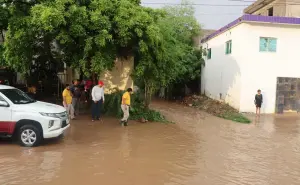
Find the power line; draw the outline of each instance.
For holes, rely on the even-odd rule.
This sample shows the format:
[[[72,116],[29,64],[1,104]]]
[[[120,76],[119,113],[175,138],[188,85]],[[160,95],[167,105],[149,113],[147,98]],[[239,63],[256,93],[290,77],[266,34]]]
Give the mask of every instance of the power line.
[[[195,16],[200,15],[240,15],[243,13],[196,13],[194,14]]]
[[[253,3],[257,1],[238,0],[229,0],[227,1],[237,2],[241,2],[250,3],[250,4],[212,4],[194,3],[188,3],[188,5],[199,6],[203,6],[220,7],[243,7],[251,5],[252,2]],[[156,2],[143,2],[140,4],[149,5],[180,5],[178,6],[183,5],[182,3],[178,3]],[[300,2],[290,1],[285,2],[269,3],[272,5],[300,5]]]
[[[247,4],[243,5],[239,5],[235,4],[236,5],[224,4],[208,4],[194,3],[190,3],[187,5],[200,6],[226,6],[231,7],[233,6],[238,7],[242,7],[249,6],[249,4],[245,5]],[[180,3],[153,3],[155,2],[151,3],[152,2],[144,3],[143,2],[140,4],[151,5],[184,5]]]

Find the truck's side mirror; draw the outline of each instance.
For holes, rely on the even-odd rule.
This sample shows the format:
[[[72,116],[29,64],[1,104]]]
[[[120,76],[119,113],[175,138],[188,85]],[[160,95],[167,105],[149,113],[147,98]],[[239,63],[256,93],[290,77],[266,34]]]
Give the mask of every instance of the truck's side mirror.
[[[0,100],[0,107],[9,107],[9,105],[6,101]]]

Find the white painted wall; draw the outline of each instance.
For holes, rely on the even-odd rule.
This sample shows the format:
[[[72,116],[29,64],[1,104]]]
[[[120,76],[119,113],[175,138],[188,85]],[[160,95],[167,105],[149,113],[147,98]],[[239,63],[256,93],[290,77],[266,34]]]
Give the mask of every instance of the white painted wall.
[[[289,25],[265,23],[242,23],[210,40],[206,43],[202,43],[204,48],[212,48],[212,58],[206,61],[206,65],[203,69],[202,80],[202,94],[205,90],[206,95],[215,99],[220,100],[219,93],[225,94],[225,101],[242,112],[255,112],[254,97],[258,89],[261,89],[264,97],[264,102],[262,106],[262,113],[274,113],[276,102],[276,89],[277,77],[287,77],[300,78],[300,46],[296,43],[300,43],[300,25]],[[277,38],[277,53],[259,52],[259,37],[272,37]],[[232,39],[232,55],[225,55],[225,41]]]
[[[254,97],[257,89],[261,89],[264,96],[264,102],[262,108],[262,112],[267,113],[275,113],[276,97],[276,89],[277,77],[291,77],[300,78],[300,54],[299,50],[300,46],[296,43],[300,43],[300,25],[294,25],[273,24],[263,23],[250,23],[248,24],[244,23],[247,37],[240,39],[245,39],[242,47],[244,48],[244,56],[241,61],[242,75],[242,82],[241,101],[240,112],[255,112],[254,101]],[[272,37],[277,38],[277,53],[259,52],[259,37]]]
[[[241,74],[240,70],[239,62],[243,56],[242,54],[243,50],[241,46],[243,42],[241,39],[241,35],[243,34],[244,26],[242,25],[238,25],[212,39],[207,42],[201,45],[205,48],[211,48],[212,52],[212,56],[210,60],[206,58],[205,62],[205,66],[202,71],[202,82],[201,80],[202,88],[202,93],[204,93],[208,96],[214,99],[225,101],[238,110],[240,107],[240,101],[241,79]],[[225,54],[226,42],[232,39],[232,53],[228,55]],[[222,94],[222,98],[220,98],[220,94]]]

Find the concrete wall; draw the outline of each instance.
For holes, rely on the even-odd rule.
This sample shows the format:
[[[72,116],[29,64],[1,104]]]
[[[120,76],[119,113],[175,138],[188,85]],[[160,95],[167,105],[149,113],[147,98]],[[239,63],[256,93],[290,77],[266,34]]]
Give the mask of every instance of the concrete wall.
[[[254,23],[248,24],[244,23],[245,30],[244,35],[247,35],[247,37],[240,36],[239,40],[243,40],[243,44],[238,47],[244,48],[243,57],[240,63],[242,71],[242,82],[241,101],[240,112],[255,112],[254,101],[254,97],[257,90],[261,89],[264,96],[264,102],[262,108],[262,112],[267,113],[275,113],[276,97],[276,87],[277,77],[291,77],[300,78],[300,61],[299,63],[300,56],[299,47],[296,43],[300,43],[300,25],[294,25],[273,24],[259,23]],[[277,51],[273,53],[269,52],[259,52],[259,37],[270,37],[277,38]]]
[[[288,1],[286,8],[286,17],[300,17],[300,0],[295,0],[291,1]]]
[[[251,9],[252,8],[247,8],[245,11],[245,13],[249,13],[252,14],[257,15],[261,15],[268,16],[268,9],[272,7],[273,7],[273,16],[292,17],[300,17],[300,0],[292,0],[294,1],[286,0],[276,0],[270,3],[269,3],[261,8],[260,8],[252,13],[251,13]],[[255,9],[255,7],[256,6],[252,5],[253,8],[252,9]],[[246,10],[250,11],[250,12],[247,12]],[[258,6],[260,5],[255,5]],[[251,7],[250,5],[249,7]]]
[[[131,75],[132,72],[134,68],[134,61],[133,57],[131,57],[127,60],[123,60],[119,59],[116,60],[114,69],[111,71],[107,71],[103,73],[100,77],[100,78],[105,84],[105,92],[107,93],[111,93],[113,88],[117,88],[123,90],[124,90],[130,87],[133,88],[133,81],[130,75]]]
[[[205,59],[205,65],[202,70],[201,88],[203,93],[212,98],[215,99],[227,102],[236,109],[240,109],[240,102],[241,80],[241,71],[239,62],[243,59],[244,55],[243,53],[245,52],[242,46],[243,45],[243,41],[244,29],[244,25],[238,25],[208,41],[202,44],[203,48],[209,49],[210,47],[212,52],[211,59]],[[226,42],[232,39],[232,53],[227,55],[225,54]]]
[[[115,62],[115,66],[112,71],[107,71],[100,75],[100,79],[98,79],[103,81],[105,85],[105,93],[111,93],[114,88],[117,88],[121,90],[124,90],[128,88],[133,88],[133,81],[130,75],[131,75],[132,72],[134,68],[134,60],[131,56],[128,60],[124,60],[118,59]],[[69,68],[67,68],[66,73],[67,74],[63,77],[67,79],[60,79],[64,82],[69,83],[74,79],[79,79],[79,75],[80,75],[76,70]]]
[[[287,6],[286,1],[288,0],[276,0],[271,3],[258,10],[251,14],[257,15],[261,15],[268,16],[268,9],[269,9],[273,7],[273,16],[286,16],[286,8]],[[296,6],[300,6],[300,5],[294,5]]]

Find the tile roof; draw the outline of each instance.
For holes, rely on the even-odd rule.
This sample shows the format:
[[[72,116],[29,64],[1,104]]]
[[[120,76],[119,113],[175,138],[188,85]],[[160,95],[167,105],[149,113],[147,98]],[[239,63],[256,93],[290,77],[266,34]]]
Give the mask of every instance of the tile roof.
[[[201,40],[201,43],[203,43],[224,32],[242,22],[255,22],[270,23],[289,24],[296,25],[300,25],[300,18],[290,17],[284,17],[268,16],[254,15],[246,14],[244,15],[225,26],[211,34],[207,36]]]

